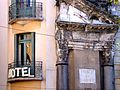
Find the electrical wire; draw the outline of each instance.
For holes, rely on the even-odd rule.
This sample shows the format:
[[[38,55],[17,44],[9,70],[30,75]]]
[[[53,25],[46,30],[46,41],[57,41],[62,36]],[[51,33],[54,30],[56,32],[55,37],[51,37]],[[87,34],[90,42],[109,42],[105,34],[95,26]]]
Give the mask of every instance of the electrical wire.
[[[26,30],[12,28],[4,26],[0,26],[0,27],[10,29],[18,31],[18,30],[20,31],[24,31]],[[42,33],[35,33],[37,34],[47,36],[54,37],[55,39],[55,35],[46,34]]]
[[[15,85],[17,86],[13,85],[0,85],[0,87],[5,87],[6,86],[19,88],[24,88],[37,89],[45,89],[46,90],[47,89],[52,90],[56,90],[56,88],[44,88],[40,87],[42,88],[37,87],[33,87],[25,86],[21,86]]]

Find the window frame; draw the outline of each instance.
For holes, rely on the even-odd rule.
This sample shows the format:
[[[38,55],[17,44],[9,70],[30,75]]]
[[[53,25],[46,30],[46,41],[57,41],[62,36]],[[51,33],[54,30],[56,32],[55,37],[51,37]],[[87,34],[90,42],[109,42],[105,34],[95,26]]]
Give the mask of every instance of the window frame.
[[[30,34],[31,36],[31,40],[30,38],[31,42],[31,47],[32,51],[31,54],[32,52],[31,57],[31,63],[32,61],[31,65],[24,64],[26,65],[23,66],[30,67],[31,67],[31,73],[34,74],[35,74],[35,32],[25,32],[27,33],[23,33],[15,34],[14,37],[14,57],[15,67],[23,67],[22,64],[18,63],[20,62],[19,59],[19,41],[20,43],[19,39],[20,35],[24,35],[23,36],[27,34]],[[25,43],[28,42],[26,39]],[[23,64],[24,62],[26,60],[23,60]],[[24,53],[28,51],[26,49],[26,51]],[[22,62],[22,61],[21,60],[21,62]]]

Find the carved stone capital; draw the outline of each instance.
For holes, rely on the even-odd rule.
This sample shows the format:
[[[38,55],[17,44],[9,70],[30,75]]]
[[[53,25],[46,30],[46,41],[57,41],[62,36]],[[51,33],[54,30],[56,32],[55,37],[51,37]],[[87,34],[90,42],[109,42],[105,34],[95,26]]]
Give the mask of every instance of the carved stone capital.
[[[109,48],[103,48],[103,55],[102,59],[103,57],[102,61],[102,65],[107,66],[112,66],[113,64],[112,60],[113,61],[111,58],[111,49]]]
[[[67,39],[65,35],[67,35],[64,33],[66,32],[62,30],[58,30],[56,33],[55,37],[57,41],[57,53],[58,57],[57,64],[67,64],[68,52],[68,43]]]

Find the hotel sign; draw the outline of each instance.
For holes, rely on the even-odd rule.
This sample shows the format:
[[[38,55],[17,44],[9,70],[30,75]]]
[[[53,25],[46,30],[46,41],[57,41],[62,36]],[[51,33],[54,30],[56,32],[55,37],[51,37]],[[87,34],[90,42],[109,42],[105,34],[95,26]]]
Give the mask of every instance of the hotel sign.
[[[31,75],[31,68],[29,67],[17,67],[15,68],[10,68],[8,72],[8,78],[13,78],[26,77],[34,77],[34,75]]]

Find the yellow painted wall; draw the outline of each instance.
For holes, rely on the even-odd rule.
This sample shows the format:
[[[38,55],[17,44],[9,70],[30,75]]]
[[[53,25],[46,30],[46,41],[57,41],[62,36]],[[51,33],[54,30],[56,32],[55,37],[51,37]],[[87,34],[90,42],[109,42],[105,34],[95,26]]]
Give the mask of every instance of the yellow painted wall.
[[[56,52],[55,37],[55,25],[56,13],[55,0],[36,0],[38,1],[42,1],[43,3],[43,14],[44,20],[42,21],[22,21],[14,23],[11,25],[9,25],[10,29],[9,30],[9,63],[14,61],[14,34],[18,33],[31,32],[35,32],[35,61],[43,61],[43,80],[41,81],[19,81],[21,82],[16,81],[12,83],[9,83],[9,90],[46,90],[50,88],[52,88],[52,90],[56,90],[56,65],[55,67],[57,57],[56,56]],[[17,85],[22,87],[26,87],[28,86],[33,87],[37,85],[38,87],[39,85],[39,89],[35,88],[37,89],[28,88],[30,89],[24,89],[15,87],[13,87]]]
[[[11,63],[9,62],[14,62],[14,35],[18,33],[33,32],[35,32],[35,61],[43,61],[43,79],[44,77],[43,81],[30,81],[32,80],[28,81],[16,81],[12,83],[9,82],[9,87],[8,85],[9,90],[42,90],[39,88],[46,88],[46,58],[45,60],[46,54],[46,35],[45,37],[46,31],[46,23],[45,18],[44,18],[44,20],[42,21],[38,21],[34,20],[30,21],[31,20],[18,21],[10,25],[9,26],[10,29],[9,30],[9,56],[8,55],[9,59],[8,62]],[[43,2],[44,0],[42,1],[43,3],[43,10],[44,8],[43,14],[43,18],[44,16],[45,17],[45,13],[46,13],[45,8],[45,2]],[[22,88],[23,87],[29,87],[29,86],[32,88]],[[20,86],[22,87],[20,88],[16,87],[17,86],[21,85]],[[31,87],[38,87],[34,89],[34,88]]]
[[[32,80],[28,81],[16,81],[12,83],[9,83],[9,87],[10,89],[8,90],[30,90],[28,89],[33,90],[40,90],[41,86],[41,82],[42,84],[42,88],[46,88],[45,74],[46,60],[45,61],[46,53],[46,37],[47,36],[43,35],[40,34],[44,34],[46,29],[41,29],[41,24],[42,22],[44,26],[45,23],[44,22],[36,21],[31,21],[27,22],[23,21],[25,22],[20,21],[20,22],[15,23],[10,26],[11,29],[9,31],[9,63],[12,62],[14,62],[14,35],[18,33],[33,32],[35,32],[35,61],[43,61],[43,74],[44,80],[42,81],[30,81]],[[30,86],[32,88],[26,88]],[[36,87],[37,85],[37,88],[34,89],[34,87]],[[24,25],[22,24],[20,23],[24,23]],[[20,87],[20,88],[17,87],[21,86]]]
[[[11,25],[12,27],[12,31],[14,34],[17,33],[30,32],[40,32],[41,30],[41,23],[43,22],[37,21],[19,21]]]
[[[15,82],[11,83],[10,88],[11,86],[11,90],[41,90],[41,82],[39,81],[18,81],[20,82]]]

